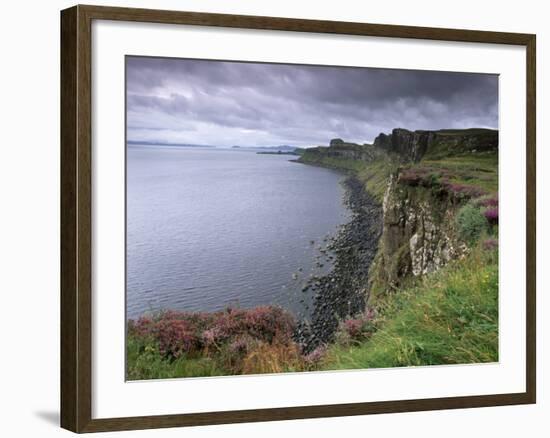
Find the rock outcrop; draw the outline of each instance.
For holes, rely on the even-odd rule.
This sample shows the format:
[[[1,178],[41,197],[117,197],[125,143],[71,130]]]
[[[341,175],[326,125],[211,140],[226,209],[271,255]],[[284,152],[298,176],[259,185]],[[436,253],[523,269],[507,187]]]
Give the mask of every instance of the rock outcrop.
[[[381,134],[374,140],[374,146],[382,149],[389,153],[396,154],[399,156],[401,161],[407,161],[418,162],[425,154],[429,146],[436,136],[435,132],[429,131],[417,131],[413,132],[403,129],[398,128],[393,130],[390,135]]]
[[[486,129],[445,130],[433,131],[418,130],[414,132],[401,128],[395,128],[390,135],[382,133],[374,140],[374,147],[381,149],[390,154],[398,156],[400,162],[418,162],[426,155],[430,155],[435,158],[442,156],[493,151],[498,150],[498,131]]]
[[[317,161],[321,161],[324,158],[339,158],[366,161],[371,161],[380,153],[371,145],[360,145],[355,143],[345,142],[341,139],[337,138],[330,141],[330,146],[320,146],[313,148],[304,149],[304,154],[307,154],[307,158]]]
[[[375,139],[372,145],[366,144],[361,145],[354,143],[346,142],[339,138],[332,139],[328,146],[321,146],[305,149],[306,158],[301,161],[318,162],[327,157],[371,161],[385,154],[402,163],[413,163],[418,162],[423,158],[437,159],[443,157],[468,153],[474,154],[498,151],[498,131],[487,129],[444,130],[432,131],[423,130],[411,131],[401,128],[396,128],[389,134],[380,133]]]
[[[397,175],[391,175],[383,203],[383,231],[379,245],[379,251],[371,282],[383,284],[390,288],[397,288],[405,277],[411,276],[419,276],[435,271],[449,262],[466,253],[468,247],[458,238],[454,225],[454,218],[460,205],[451,195],[438,193],[400,183]]]

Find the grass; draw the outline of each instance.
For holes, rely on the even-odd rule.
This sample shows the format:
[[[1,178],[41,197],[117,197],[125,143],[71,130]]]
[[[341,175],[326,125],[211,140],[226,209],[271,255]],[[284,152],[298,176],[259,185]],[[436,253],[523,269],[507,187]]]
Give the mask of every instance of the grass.
[[[127,339],[127,380],[140,380],[157,379],[181,377],[198,377],[219,376],[231,374],[231,372],[221,367],[214,359],[207,357],[191,358],[184,356],[174,360],[169,360],[165,358],[159,353],[157,345],[152,341],[146,342],[130,334]]]
[[[356,172],[361,170],[364,166],[364,161],[356,160],[348,158],[335,157],[331,157],[324,155],[319,155],[306,151],[301,155],[300,162],[319,165],[323,167],[331,168],[346,171]]]
[[[436,132],[447,135],[458,135],[462,136],[465,134],[489,134],[494,133],[494,130],[490,129],[482,128],[468,128],[464,129],[442,129]]]
[[[355,345],[335,344],[329,348],[321,367],[328,370],[413,366],[440,364],[456,364],[493,362],[498,361],[498,257],[496,249],[484,250],[481,242],[467,258],[455,261],[439,271],[425,277],[415,286],[389,295],[379,312],[382,316],[377,322],[379,328],[369,340]]]
[[[450,176],[449,181],[452,183],[463,184],[480,187],[488,192],[496,192],[498,189],[498,155],[495,153],[487,153],[474,155],[470,154],[466,155],[448,157],[440,159],[424,159],[416,166],[422,166],[431,170],[436,173],[447,172]]]
[[[426,153],[425,158],[439,159],[444,158],[458,154],[464,154],[478,156],[486,154],[484,153],[494,154],[495,147],[498,142],[498,135],[497,131],[479,128],[473,128],[462,130],[443,130],[437,131],[438,134],[435,141],[431,143]],[[479,150],[472,151],[472,147],[463,136],[475,136]],[[461,145],[460,140],[466,141]]]
[[[365,183],[365,189],[377,199],[381,204],[386,191],[389,175],[396,170],[397,164],[386,158],[379,158],[369,163],[365,163],[359,170],[357,173],[357,177]]]
[[[335,157],[331,157],[321,154],[311,153],[305,152],[301,157],[299,161],[308,164],[313,164],[329,168],[336,169],[355,174],[365,185],[366,190],[370,193],[381,203],[387,186],[388,178],[391,172],[397,168],[397,164],[384,155],[371,161],[365,161],[348,158]]]
[[[248,374],[257,374],[305,371],[312,368],[308,366],[307,358],[301,355],[297,345],[293,343],[289,345],[261,343],[245,355],[241,355],[235,352],[223,351],[203,352],[198,355],[189,355],[185,354],[177,358],[169,358],[160,353],[154,341],[144,342],[134,336],[129,336],[127,343],[127,380],[141,380],[188,377],[203,377]]]

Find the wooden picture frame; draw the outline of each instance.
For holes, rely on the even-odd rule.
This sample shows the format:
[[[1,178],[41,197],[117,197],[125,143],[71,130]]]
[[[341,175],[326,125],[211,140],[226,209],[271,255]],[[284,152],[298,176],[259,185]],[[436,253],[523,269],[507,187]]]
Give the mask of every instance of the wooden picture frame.
[[[510,33],[295,19],[283,18],[88,6],[78,6],[61,11],[61,427],[76,432],[91,432],[296,419],[478,407],[536,403],[536,297],[535,273],[536,164],[535,149],[536,127],[536,81],[535,74],[536,36],[529,34]],[[526,310],[526,392],[519,393],[325,405],[168,415],[92,419],[92,299],[91,276],[92,218],[92,157],[91,153],[92,113],[91,73],[92,67],[92,24],[93,20],[106,20],[301,32],[480,43],[524,46],[526,50],[526,145],[527,161]]]

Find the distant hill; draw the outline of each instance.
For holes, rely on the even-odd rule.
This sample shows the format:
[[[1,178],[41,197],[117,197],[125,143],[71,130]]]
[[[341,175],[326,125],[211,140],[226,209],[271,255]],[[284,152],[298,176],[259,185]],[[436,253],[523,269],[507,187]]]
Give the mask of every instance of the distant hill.
[[[160,146],[164,146],[187,147],[195,147],[208,148],[212,148],[215,146],[207,145],[194,144],[178,143],[169,143],[161,142],[139,141],[135,141],[129,140],[131,141],[127,141],[127,144],[132,145],[139,145]]]
[[[276,146],[258,147],[240,146],[236,145],[231,147],[233,148],[231,149],[237,149],[260,152],[262,151],[265,152],[294,152],[297,148],[293,146],[285,145]]]

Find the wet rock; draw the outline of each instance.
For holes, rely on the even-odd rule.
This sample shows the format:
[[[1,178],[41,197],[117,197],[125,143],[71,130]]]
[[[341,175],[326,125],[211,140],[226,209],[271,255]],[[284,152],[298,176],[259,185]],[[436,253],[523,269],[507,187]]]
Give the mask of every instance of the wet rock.
[[[354,177],[349,177],[343,182],[346,189],[346,204],[352,212],[349,222],[340,227],[335,237],[327,238],[327,248],[319,248],[320,252],[327,254],[326,258],[333,261],[331,271],[325,276],[309,278],[308,284],[311,288],[313,306],[310,323],[300,323],[300,334],[295,336],[305,352],[311,352],[319,345],[332,341],[340,320],[363,311],[368,297],[365,287],[368,281],[368,271],[376,252],[382,229],[382,206],[365,191],[361,182]]]

